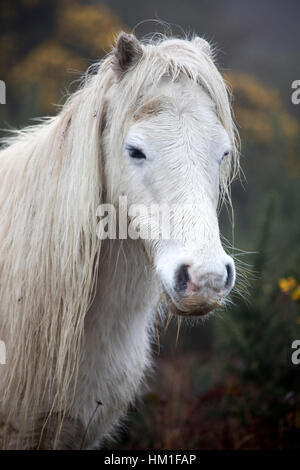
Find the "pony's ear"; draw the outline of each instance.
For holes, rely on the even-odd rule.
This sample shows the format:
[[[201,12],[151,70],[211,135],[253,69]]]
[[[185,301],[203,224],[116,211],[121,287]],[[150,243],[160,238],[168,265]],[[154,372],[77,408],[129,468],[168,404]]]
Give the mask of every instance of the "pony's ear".
[[[115,68],[116,72],[122,74],[126,72],[131,66],[135,65],[142,56],[143,52],[142,47],[137,38],[133,35],[122,32],[118,36],[114,50],[115,61]]]
[[[200,37],[197,36],[193,38],[192,43],[200,50],[206,54],[211,57],[213,56],[213,52],[211,47],[209,43],[204,39]]]

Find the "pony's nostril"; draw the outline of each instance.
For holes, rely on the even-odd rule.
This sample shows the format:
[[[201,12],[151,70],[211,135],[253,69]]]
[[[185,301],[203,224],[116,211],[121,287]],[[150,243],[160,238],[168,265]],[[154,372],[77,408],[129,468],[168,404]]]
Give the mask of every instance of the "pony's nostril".
[[[178,270],[176,274],[176,289],[179,291],[185,291],[187,288],[187,284],[190,279],[188,272],[188,266],[186,265],[181,265]]]
[[[227,275],[225,284],[225,288],[229,288],[231,286],[233,279],[233,269],[231,265],[232,264],[228,264],[230,263],[226,264],[226,269]]]

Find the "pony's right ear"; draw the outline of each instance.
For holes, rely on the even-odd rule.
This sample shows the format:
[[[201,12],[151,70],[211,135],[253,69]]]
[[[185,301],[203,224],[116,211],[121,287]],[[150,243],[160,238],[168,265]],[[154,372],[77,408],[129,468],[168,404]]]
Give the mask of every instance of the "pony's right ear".
[[[212,58],[213,56],[213,51],[211,46],[208,41],[205,40],[205,39],[198,36],[195,36],[192,40],[192,42],[198,49],[206,54]]]
[[[128,69],[136,64],[143,55],[143,50],[141,45],[137,38],[133,34],[129,34],[122,32],[118,36],[114,50],[114,67],[117,73],[121,75],[125,73]]]

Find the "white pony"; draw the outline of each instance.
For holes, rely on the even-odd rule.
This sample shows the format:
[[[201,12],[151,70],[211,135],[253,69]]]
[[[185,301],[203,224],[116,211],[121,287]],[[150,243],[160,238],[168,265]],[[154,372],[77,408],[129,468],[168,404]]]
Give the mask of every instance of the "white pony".
[[[17,134],[7,141],[0,154],[0,289],[0,338],[6,345],[7,365],[0,365],[0,410],[1,444],[3,448],[98,448],[106,437],[110,437],[139,390],[151,361],[150,344],[159,298],[163,291],[168,310],[187,317],[205,315],[222,303],[235,283],[234,261],[224,252],[220,240],[217,216],[218,202],[228,195],[229,184],[238,167],[236,136],[227,90],[221,75],[214,64],[211,48],[206,41],[198,37],[188,40],[162,38],[141,43],[132,35],[121,33],[112,52],[86,75],[80,90],[71,96],[58,115]],[[97,235],[97,210],[100,203],[109,202],[117,206],[120,196],[126,196],[129,204],[186,204],[198,208],[186,214],[183,238],[166,240],[101,240]],[[173,226],[181,228],[182,212],[172,214]],[[142,223],[151,224],[150,218]]]

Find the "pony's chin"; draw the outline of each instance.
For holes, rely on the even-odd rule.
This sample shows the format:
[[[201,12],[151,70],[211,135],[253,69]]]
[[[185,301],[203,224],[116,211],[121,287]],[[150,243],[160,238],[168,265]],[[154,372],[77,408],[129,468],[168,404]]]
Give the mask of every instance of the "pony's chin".
[[[188,318],[189,317],[203,317],[209,314],[219,307],[220,307],[220,304],[216,302],[215,303],[207,304],[203,304],[196,306],[192,309],[186,309],[181,306],[176,304],[172,301],[170,301],[169,304],[169,312],[175,315]]]

